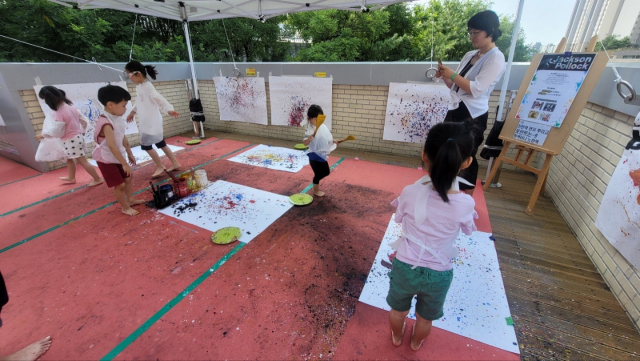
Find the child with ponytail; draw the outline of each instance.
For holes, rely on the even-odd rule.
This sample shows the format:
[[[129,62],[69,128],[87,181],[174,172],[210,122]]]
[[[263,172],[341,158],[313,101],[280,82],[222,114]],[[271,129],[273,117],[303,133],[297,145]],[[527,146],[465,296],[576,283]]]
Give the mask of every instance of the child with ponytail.
[[[396,207],[395,221],[402,224],[402,234],[392,246],[397,252],[393,261],[393,267],[390,273],[390,289],[386,299],[391,309],[390,320],[392,343],[398,347],[402,342],[406,321],[413,297],[417,295],[416,312],[416,322],[413,327],[410,346],[412,350],[417,351],[431,331],[432,321],[442,317],[445,299],[453,278],[453,265],[451,261],[457,254],[454,243],[461,229],[467,235],[476,230],[474,219],[478,217],[474,209],[475,203],[471,196],[459,190],[459,182],[466,182],[457,174],[471,164],[474,141],[470,131],[464,123],[439,123],[431,129],[426,140],[422,156],[430,175],[423,177],[415,183],[404,188],[400,196],[391,203]]]
[[[173,153],[166,143],[163,136],[163,121],[161,113],[167,114],[175,118],[179,116],[178,112],[174,111],[174,107],[161,95],[157,91],[153,85],[146,77],[156,80],[157,72],[154,66],[144,65],[136,61],[131,61],[125,65],[125,72],[129,79],[136,84],[136,101],[132,111],[127,117],[126,122],[132,122],[136,113],[138,114],[140,129],[140,139],[141,149],[146,151],[156,164],[156,169],[151,178],[159,177],[165,169],[159,156],[153,146],[154,143],[157,148],[162,150],[172,163],[170,171],[177,170],[180,166]]]

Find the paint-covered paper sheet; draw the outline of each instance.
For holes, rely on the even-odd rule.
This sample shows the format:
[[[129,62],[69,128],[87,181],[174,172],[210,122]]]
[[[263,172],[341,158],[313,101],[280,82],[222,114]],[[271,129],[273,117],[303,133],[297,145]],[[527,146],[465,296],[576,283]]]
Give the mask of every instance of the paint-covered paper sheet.
[[[266,90],[264,78],[242,77],[213,77],[215,85],[220,116],[220,120],[231,121],[238,121],[268,125]]]
[[[105,83],[86,83],[74,84],[52,85],[55,87],[62,90],[66,93],[66,97],[72,102],[74,107],[78,108],[82,114],[90,120],[85,133],[85,143],[89,144],[93,143],[95,123],[104,110],[102,104],[98,101],[97,94],[100,88],[110,84],[119,86],[127,90],[126,82],[122,81],[121,82]],[[136,134],[139,132],[135,121],[130,123],[125,122],[126,125],[125,134]],[[45,114],[54,113],[39,96],[38,100],[42,109]],[[131,102],[128,102],[126,111],[123,116],[125,120],[132,107]],[[37,95],[43,86],[37,84],[34,89]]]
[[[640,113],[637,114],[633,127],[638,130],[633,131],[632,138],[628,143],[604,193],[595,223],[598,228],[607,239],[636,269],[640,269],[640,130]]]
[[[238,241],[248,243],[268,227],[292,207],[288,197],[229,182],[218,180],[202,190],[186,197],[159,212],[213,232],[225,227],[239,227],[243,233]]]
[[[295,173],[302,169],[304,166],[309,164],[308,157],[305,152],[298,150],[279,147],[275,147],[264,145],[257,146],[229,159],[229,161],[262,167],[277,170],[285,171]]]
[[[133,154],[137,165],[140,165],[147,162],[151,161],[152,159],[146,151],[142,150],[140,146],[135,147],[131,148]],[[181,147],[168,144],[167,145],[171,150],[174,154],[176,152],[185,149]],[[158,154],[161,158],[166,157],[162,150],[158,150],[154,144],[153,148],[158,152]],[[97,162],[93,159],[89,159],[89,163],[97,167]],[[124,156],[126,160],[126,155],[124,155]]]
[[[450,99],[449,90],[445,85],[400,83],[390,83],[385,120],[383,139],[387,140],[416,143],[423,143],[431,127],[443,121],[447,112]]]
[[[326,118],[324,123],[331,131],[332,123],[332,78],[294,77],[285,77],[269,76],[269,87],[271,111],[271,124],[276,125],[300,127],[306,124],[307,116],[307,111],[310,105],[315,104],[321,107]]]
[[[433,326],[461,335],[495,347],[520,354],[514,328],[506,323],[506,318],[511,316],[505,292],[494,244],[488,233],[474,232],[470,237],[461,233],[455,242],[460,254],[454,261],[454,277],[444,305],[444,317],[433,322]],[[386,300],[389,288],[389,269],[381,264],[389,262],[388,255],[393,253],[391,245],[402,233],[401,225],[394,221],[392,216],[359,300],[364,303],[386,310],[391,310]],[[415,319],[415,297],[408,317]]]

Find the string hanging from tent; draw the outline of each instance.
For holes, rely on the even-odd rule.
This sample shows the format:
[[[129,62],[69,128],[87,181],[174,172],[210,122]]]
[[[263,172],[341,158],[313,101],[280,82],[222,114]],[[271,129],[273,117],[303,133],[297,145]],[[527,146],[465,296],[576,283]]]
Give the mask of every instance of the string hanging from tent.
[[[129,58],[129,62],[132,61],[132,56],[134,43],[136,28],[138,16],[138,14],[137,13],[135,18],[133,32],[131,46]]]
[[[229,47],[229,51],[231,55],[234,67],[234,73],[237,75],[235,76],[239,76],[242,74],[241,73],[237,67],[235,61],[229,38],[227,32],[226,27],[224,21],[224,19],[221,19],[225,33],[226,39],[228,43]]]
[[[431,54],[430,58],[431,62],[431,67],[426,71],[425,76],[430,79],[435,79],[436,74],[438,70],[438,69],[434,67],[434,47],[435,41],[434,32],[435,22],[432,18],[432,33]]]
[[[75,59],[83,61],[88,63],[93,64],[99,67],[104,67],[116,71],[122,75],[122,70],[107,66],[94,60],[93,61],[74,56],[54,50],[44,47],[16,39],[0,34],[0,37],[4,38],[20,43],[48,51]]]

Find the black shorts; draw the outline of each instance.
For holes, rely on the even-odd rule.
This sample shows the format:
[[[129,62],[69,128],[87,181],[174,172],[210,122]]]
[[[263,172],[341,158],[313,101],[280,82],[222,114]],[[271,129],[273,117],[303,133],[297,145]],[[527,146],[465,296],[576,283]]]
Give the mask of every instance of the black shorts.
[[[155,143],[155,146],[159,149],[167,146],[167,145],[164,139],[163,140],[157,143]],[[146,151],[154,149],[153,148],[153,146],[151,145],[141,145],[141,149]]]

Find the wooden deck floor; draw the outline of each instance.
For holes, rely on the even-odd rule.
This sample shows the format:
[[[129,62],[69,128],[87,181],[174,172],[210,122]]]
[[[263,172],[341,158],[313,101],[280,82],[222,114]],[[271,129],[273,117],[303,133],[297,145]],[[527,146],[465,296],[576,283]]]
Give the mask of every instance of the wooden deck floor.
[[[640,336],[637,330],[549,198],[541,196],[538,200],[532,216],[527,216],[524,212],[537,178],[530,174],[503,171],[501,177],[502,189],[489,189],[485,194],[507,296],[521,350],[521,358],[525,360],[538,359],[554,359],[627,360],[640,358]]]
[[[536,180],[532,174],[517,172],[503,171],[499,179],[503,185],[502,189],[490,189],[485,194],[507,296],[523,360],[545,359],[634,360],[640,359],[640,335],[550,199],[543,196],[539,197],[532,217],[524,213]],[[361,160],[416,168],[422,164],[417,157],[394,156],[340,148],[331,154],[349,157],[358,156]],[[292,142],[245,135],[206,131],[208,135],[278,146],[291,146]],[[479,173],[483,178],[487,170],[481,168]]]

